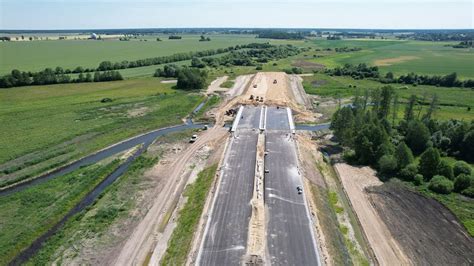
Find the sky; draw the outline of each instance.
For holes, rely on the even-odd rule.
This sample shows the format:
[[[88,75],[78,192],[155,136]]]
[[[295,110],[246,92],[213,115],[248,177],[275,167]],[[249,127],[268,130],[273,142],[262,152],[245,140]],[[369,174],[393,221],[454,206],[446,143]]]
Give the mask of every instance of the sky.
[[[298,0],[294,1],[270,0],[153,0],[0,0],[0,29],[86,29],[141,28],[200,27],[240,27],[273,28],[340,28],[383,29],[474,29],[474,0],[331,0]]]

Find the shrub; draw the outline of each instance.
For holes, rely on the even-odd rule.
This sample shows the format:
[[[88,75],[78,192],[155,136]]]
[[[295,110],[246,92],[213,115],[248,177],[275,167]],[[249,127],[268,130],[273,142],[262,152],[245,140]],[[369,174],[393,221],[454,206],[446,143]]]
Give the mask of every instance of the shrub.
[[[401,170],[399,174],[402,179],[409,181],[414,180],[415,176],[417,175],[418,171],[417,165],[413,164],[410,164]]]
[[[419,172],[424,175],[425,180],[429,181],[436,173],[438,169],[438,166],[440,162],[440,156],[438,150],[431,147],[421,154],[419,168]]]
[[[453,173],[455,177],[456,177],[461,174],[463,174],[470,175],[472,170],[469,164],[468,164],[464,161],[456,161],[453,166]]]
[[[453,189],[453,182],[445,177],[444,176],[436,175],[431,180],[429,184],[429,189],[437,193],[444,194],[449,194]]]
[[[471,185],[470,187],[462,191],[461,194],[462,194],[468,197],[474,198],[474,185]]]
[[[438,165],[437,173],[440,175],[452,180],[454,179],[453,170],[451,166],[447,161],[443,160],[442,159]]]
[[[414,178],[413,183],[418,186],[422,184],[423,182],[423,175],[419,174],[416,174]]]
[[[383,174],[387,175],[392,174],[396,171],[397,167],[397,162],[394,156],[392,155],[385,155],[381,157],[378,162],[380,172]]]
[[[472,185],[474,185],[474,177],[471,175],[463,174],[459,174],[461,175],[457,176],[454,182],[454,191],[459,192],[463,191],[463,190],[468,188]]]
[[[256,70],[262,70],[263,69],[262,65],[257,65],[256,68]]]
[[[400,168],[403,168],[407,166],[412,163],[413,163],[414,159],[412,152],[408,146],[403,142],[401,142],[396,148],[395,152],[395,156],[397,160],[398,164]]]

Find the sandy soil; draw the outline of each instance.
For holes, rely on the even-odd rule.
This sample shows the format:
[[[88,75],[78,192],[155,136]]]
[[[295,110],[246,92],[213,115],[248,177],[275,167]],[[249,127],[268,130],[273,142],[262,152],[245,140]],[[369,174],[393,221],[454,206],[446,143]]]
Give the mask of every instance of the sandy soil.
[[[419,59],[419,57],[413,56],[399,56],[401,57],[383,59],[379,59],[374,61],[374,65],[379,66],[389,66],[397,63],[401,63],[413,60]]]
[[[214,127],[204,132],[194,144],[189,146],[176,160],[169,164],[160,163],[152,170],[151,175],[160,178],[164,178],[167,180],[163,187],[158,188],[154,202],[152,206],[144,218],[134,230],[131,236],[123,246],[121,251],[115,256],[117,256],[113,264],[123,265],[142,264],[149,252],[154,249],[155,242],[154,237],[164,215],[173,204],[173,203],[181,194],[187,181],[187,176],[182,174],[186,169],[188,165],[188,161],[203,147],[207,145],[213,146],[220,144],[227,135],[227,131],[221,127]]]
[[[467,232],[454,215],[446,208],[436,200],[427,198],[407,189],[401,184],[392,181],[380,186],[368,189],[370,202],[375,208],[380,216],[384,220],[395,239],[401,244],[402,248],[409,258],[417,265],[474,265],[474,240]]]
[[[173,80],[163,80],[159,82],[165,84],[170,84],[177,83],[177,80],[175,79]]]
[[[235,80],[233,87],[227,91],[226,95],[230,98],[232,98],[241,95],[244,91],[249,82],[254,75],[241,75],[243,76],[238,76]]]
[[[227,91],[227,88],[222,88],[220,87],[222,83],[224,83],[228,78],[228,76],[223,76],[217,78],[211,82],[207,89],[206,94],[212,94],[217,92],[226,91]]]
[[[339,163],[334,166],[339,175],[344,188],[347,193],[351,204],[357,215],[366,236],[375,254],[377,260],[380,265],[412,265],[412,262],[403,251],[399,243],[390,232],[387,226],[379,215],[377,211],[371,203],[368,195],[365,190],[370,187],[383,185],[375,175],[375,171],[368,167],[354,167],[344,163]]]

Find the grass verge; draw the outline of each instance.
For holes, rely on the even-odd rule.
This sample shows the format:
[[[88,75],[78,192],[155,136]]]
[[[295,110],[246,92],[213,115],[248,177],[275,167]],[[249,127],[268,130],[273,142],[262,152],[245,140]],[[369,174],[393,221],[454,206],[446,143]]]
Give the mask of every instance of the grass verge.
[[[119,160],[115,160],[104,165],[98,164],[93,165],[82,168],[64,176],[56,178],[10,195],[6,196],[0,198],[0,232],[0,265],[7,264],[35,240],[49,230],[53,226],[90,191],[107,176],[116,169],[120,162]]]
[[[451,193],[446,195],[433,192],[428,188],[428,183],[424,183],[420,186],[416,186],[410,182],[402,182],[410,188],[418,192],[427,197],[432,198],[443,204],[446,207],[457,217],[467,230],[471,237],[474,237],[474,200],[470,198],[464,196],[458,193]]]
[[[120,217],[129,215],[129,211],[133,206],[133,197],[130,197],[131,192],[139,189],[144,171],[154,165],[158,159],[157,157],[151,157],[144,154],[137,157],[126,172],[117,180],[101,193],[95,203],[76,215],[70,219],[65,224],[57,233],[47,240],[40,251],[28,261],[27,265],[47,265],[55,262],[59,264],[65,259],[77,256],[77,251],[76,246],[83,246],[82,241],[100,237],[113,222]]]
[[[162,265],[184,265],[186,261],[191,245],[192,240],[204,207],[205,202],[216,172],[217,166],[216,164],[204,169],[198,175],[198,177],[195,182],[187,187],[184,193],[184,195],[188,198],[183,208],[180,210],[177,225],[168,243],[168,247],[160,263]]]

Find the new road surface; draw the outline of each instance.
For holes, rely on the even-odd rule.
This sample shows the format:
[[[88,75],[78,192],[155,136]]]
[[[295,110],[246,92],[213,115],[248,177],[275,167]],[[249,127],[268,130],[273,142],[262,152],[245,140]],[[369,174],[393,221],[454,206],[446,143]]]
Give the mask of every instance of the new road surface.
[[[216,196],[210,219],[207,226],[203,244],[201,248],[198,260],[198,265],[240,265],[246,249],[249,222],[251,214],[251,208],[250,203],[253,191],[253,183],[255,172],[256,149],[261,108],[254,107],[250,108],[246,107],[243,111],[234,137],[230,142],[221,174],[221,179],[218,192]]]
[[[305,201],[304,191],[299,195],[297,188],[299,186],[303,187],[302,178],[298,170],[297,157],[295,143],[290,132],[289,119],[286,109],[267,108],[267,124],[265,142],[265,149],[267,153],[265,157],[265,168],[268,172],[265,176],[265,204],[267,208],[267,250],[266,259],[272,265],[320,265],[310,218]]]
[[[198,265],[242,265],[246,251],[248,236],[249,222],[252,210],[250,203],[252,196],[254,183],[257,146],[257,141],[259,129],[263,125],[262,120],[266,121],[265,140],[267,155],[265,159],[265,169],[270,171],[265,175],[265,183],[266,231],[266,245],[265,264],[280,265],[319,265],[319,258],[308,212],[305,201],[304,194],[298,194],[296,187],[302,185],[302,177],[298,174],[296,148],[291,134],[289,118],[292,114],[285,108],[268,107],[266,113],[262,107],[245,106],[237,120],[236,129],[227,149],[222,170],[220,183],[206,227],[203,241],[201,245],[197,261]]]

